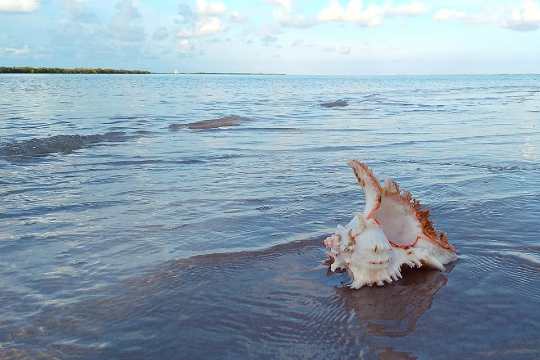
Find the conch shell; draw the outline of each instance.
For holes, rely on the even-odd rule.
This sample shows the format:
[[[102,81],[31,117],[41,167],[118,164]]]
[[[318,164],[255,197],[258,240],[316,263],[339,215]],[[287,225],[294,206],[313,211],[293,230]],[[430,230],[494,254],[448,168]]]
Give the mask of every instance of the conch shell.
[[[412,268],[426,266],[443,271],[444,265],[457,259],[455,248],[449,243],[446,235],[435,230],[429,219],[429,210],[422,209],[420,203],[413,198],[409,192],[400,191],[398,184],[391,179],[387,179],[382,187],[370,169],[364,164],[355,160],[348,162],[365,194],[365,208],[363,213],[357,213],[345,227],[338,225],[336,233],[323,240],[328,252],[331,271],[346,270],[351,278],[350,288],[358,289],[366,285],[370,286],[375,285],[381,286],[401,278],[401,266],[406,265]]]

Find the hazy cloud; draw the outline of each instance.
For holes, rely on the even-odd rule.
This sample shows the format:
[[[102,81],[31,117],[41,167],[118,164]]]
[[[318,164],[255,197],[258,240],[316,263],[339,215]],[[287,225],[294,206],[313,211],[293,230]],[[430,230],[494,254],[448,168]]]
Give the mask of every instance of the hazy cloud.
[[[216,34],[224,30],[224,25],[218,17],[204,17],[197,20],[195,24],[191,27],[187,29],[179,30],[177,33],[177,37],[184,39],[202,37],[211,35]]]
[[[118,40],[126,42],[135,42],[144,40],[145,36],[145,30],[141,20],[142,17],[139,11],[134,5],[132,0],[121,0],[115,5],[116,11],[113,17],[110,26],[111,35]]]
[[[89,9],[85,1],[81,0],[63,0],[63,6],[69,16],[71,21],[75,21],[81,23],[93,23],[98,22],[98,17],[94,12]]]
[[[261,38],[261,41],[264,46],[269,46],[277,42],[278,38],[272,35],[266,35]]]
[[[316,17],[307,17],[294,11],[294,4],[292,0],[266,0],[275,8],[273,14],[280,24],[287,27],[304,28],[311,27],[321,23],[330,22],[348,22],[355,23],[362,26],[376,26],[381,24],[386,16],[414,16],[422,14],[426,12],[427,8],[423,3],[416,1],[395,6],[390,4],[382,5],[364,5],[361,0],[350,0],[343,5],[341,0],[329,0],[326,6],[321,9]]]
[[[289,13],[292,11],[292,0],[266,0],[266,2],[273,6],[278,7],[276,8],[281,8],[282,11]]]
[[[187,39],[180,39],[177,44],[177,48],[178,52],[183,53],[188,53],[194,50],[194,47],[191,41]]]
[[[351,52],[351,47],[347,46],[340,46],[336,48],[336,51],[340,54],[345,55],[349,55]]]
[[[496,20],[493,15],[483,14],[485,15],[468,14],[462,11],[455,10],[449,9],[440,9],[433,15],[433,19],[437,21],[457,21],[465,23],[478,23],[476,24],[495,22]]]
[[[221,32],[224,28],[224,27],[221,21],[218,17],[206,17],[201,19],[197,22],[196,31],[196,36],[202,36],[209,35]]]
[[[540,28],[540,5],[537,1],[533,0],[524,0],[521,7],[513,9],[511,13],[510,17],[505,20],[502,25],[507,28],[514,30],[521,31],[531,31],[536,30]]]
[[[307,18],[301,15],[295,15],[289,14],[286,16],[282,16],[279,20],[280,24],[287,27],[298,28],[306,28],[311,27],[317,24],[317,22],[312,19]]]
[[[165,27],[159,27],[159,28],[155,30],[153,35],[152,38],[153,40],[158,41],[162,41],[168,38],[169,32],[167,28]]]
[[[27,46],[29,45],[26,45],[21,48],[9,48],[11,47],[0,48],[0,55],[11,56],[15,56],[26,55],[30,53],[31,52],[29,47]]]
[[[196,20],[196,16],[192,9],[189,5],[182,3],[178,5],[178,14],[179,16],[178,23],[192,23]]]
[[[414,16],[421,15],[427,12],[427,6],[420,2],[413,2],[401,5],[393,6],[391,5],[385,6],[385,14],[388,16]]]
[[[209,2],[205,0],[197,0],[196,3],[196,13],[202,16],[208,16],[223,15],[226,11],[226,6],[221,2]]]
[[[327,6],[320,11],[317,18],[321,22],[348,22],[370,27],[382,24],[385,16],[414,16],[422,14],[427,11],[427,7],[419,2],[413,2],[397,6],[389,5],[364,5],[361,0],[349,0],[346,6],[343,6],[340,0],[330,0]]]
[[[237,11],[233,11],[229,13],[229,19],[231,22],[240,23],[244,22],[247,20],[246,17],[241,14]]]
[[[125,19],[130,19],[128,20],[141,18],[141,15],[139,11],[134,5],[132,0],[121,0],[117,3],[116,3],[115,7],[117,11],[117,15]]]
[[[433,19],[439,21],[456,21],[465,23],[492,24],[501,27],[519,31],[532,31],[540,28],[540,3],[535,0],[525,0],[517,7],[509,9],[499,8],[500,9],[491,8],[487,9],[481,13],[477,13],[473,14],[458,10],[450,9],[440,9],[434,14]]]
[[[19,13],[32,12],[38,9],[40,4],[40,0],[0,0],[0,12],[10,12]]]

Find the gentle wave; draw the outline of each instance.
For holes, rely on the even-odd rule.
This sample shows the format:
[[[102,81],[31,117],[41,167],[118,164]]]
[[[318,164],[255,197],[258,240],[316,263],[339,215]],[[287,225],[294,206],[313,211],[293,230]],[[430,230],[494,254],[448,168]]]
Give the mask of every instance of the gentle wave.
[[[456,161],[438,161],[422,160],[400,159],[385,159],[380,162],[391,163],[416,164],[421,165],[449,166],[470,167],[468,168],[484,169],[489,171],[498,172],[520,172],[540,171],[540,166],[530,165],[531,166],[515,165],[497,165],[482,163],[472,163]]]

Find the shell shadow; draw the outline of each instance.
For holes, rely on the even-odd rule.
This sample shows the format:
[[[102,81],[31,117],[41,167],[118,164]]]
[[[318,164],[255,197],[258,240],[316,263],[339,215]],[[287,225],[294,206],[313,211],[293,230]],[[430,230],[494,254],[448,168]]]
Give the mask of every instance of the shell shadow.
[[[397,282],[381,287],[365,287],[359,290],[354,290],[343,286],[335,288],[336,293],[343,303],[346,310],[355,315],[366,330],[367,334],[376,336],[399,337],[406,336],[415,330],[417,321],[431,306],[435,294],[446,285],[448,280],[447,275],[453,268],[454,264],[450,264],[445,272],[433,270],[404,270],[403,279]]]

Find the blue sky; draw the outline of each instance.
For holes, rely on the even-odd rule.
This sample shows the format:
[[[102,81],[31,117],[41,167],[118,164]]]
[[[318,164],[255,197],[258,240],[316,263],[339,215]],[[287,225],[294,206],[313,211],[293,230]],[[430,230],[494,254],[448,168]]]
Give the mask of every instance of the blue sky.
[[[390,0],[171,0],[0,0],[0,65],[11,66],[109,67],[146,69],[154,71],[259,72],[275,72],[295,74],[432,74],[473,73],[540,73],[540,0],[467,0],[438,0],[434,1]]]

